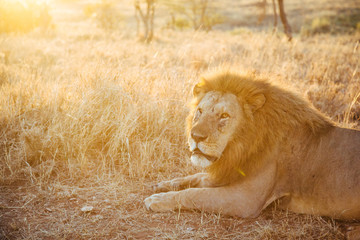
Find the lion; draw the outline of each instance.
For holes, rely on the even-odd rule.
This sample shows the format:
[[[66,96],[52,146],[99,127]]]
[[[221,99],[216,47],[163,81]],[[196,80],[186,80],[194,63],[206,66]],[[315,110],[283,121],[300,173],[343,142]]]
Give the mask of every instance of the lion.
[[[270,204],[277,200],[280,208],[303,214],[318,215],[347,220],[360,219],[360,131],[353,129],[339,127],[327,117],[314,108],[310,103],[293,92],[271,83],[267,80],[253,74],[240,74],[235,72],[221,71],[201,78],[200,82],[193,87],[192,109],[187,120],[187,133],[191,156],[190,160],[195,165],[203,167],[207,171],[193,175],[162,182],[155,186],[156,193],[144,200],[147,209],[158,212],[180,209],[194,209],[246,218],[255,218]]]

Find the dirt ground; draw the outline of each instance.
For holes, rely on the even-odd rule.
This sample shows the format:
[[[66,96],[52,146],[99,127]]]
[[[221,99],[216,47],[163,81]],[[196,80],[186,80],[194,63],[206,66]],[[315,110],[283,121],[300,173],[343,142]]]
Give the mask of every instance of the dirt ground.
[[[256,219],[243,219],[208,213],[184,211],[167,213],[154,213],[146,210],[143,203],[143,199],[152,193],[151,188],[140,183],[132,182],[125,188],[110,181],[108,186],[105,182],[90,184],[85,182],[84,186],[74,187],[71,183],[54,186],[48,185],[45,189],[28,183],[18,182],[7,185],[2,185],[0,199],[0,239],[344,239],[351,229],[360,225],[355,222],[339,222],[331,219],[291,213],[278,210],[275,203],[269,207]],[[85,206],[94,208],[90,211],[83,211]]]

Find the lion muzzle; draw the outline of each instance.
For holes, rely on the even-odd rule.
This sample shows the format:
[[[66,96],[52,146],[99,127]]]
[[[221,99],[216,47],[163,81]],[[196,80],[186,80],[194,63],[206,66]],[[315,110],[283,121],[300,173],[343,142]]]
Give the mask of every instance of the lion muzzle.
[[[204,153],[198,148],[196,148],[193,152],[192,150],[192,155],[200,155],[204,157],[209,161],[211,162],[215,162],[218,158],[213,156],[208,155]]]

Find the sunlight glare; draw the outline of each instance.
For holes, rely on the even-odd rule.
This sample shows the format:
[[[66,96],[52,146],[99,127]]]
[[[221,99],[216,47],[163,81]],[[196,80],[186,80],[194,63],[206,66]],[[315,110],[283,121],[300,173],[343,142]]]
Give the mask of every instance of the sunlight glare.
[[[28,7],[28,5],[33,3],[41,5],[42,4],[48,4],[52,1],[50,0],[14,0],[19,2],[26,7]]]

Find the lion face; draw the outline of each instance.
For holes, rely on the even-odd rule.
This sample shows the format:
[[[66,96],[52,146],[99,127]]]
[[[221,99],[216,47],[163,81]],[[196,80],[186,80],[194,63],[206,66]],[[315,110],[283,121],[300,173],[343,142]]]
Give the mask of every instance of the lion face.
[[[242,118],[242,111],[237,98],[234,94],[228,93],[223,93],[215,91],[210,91],[205,94],[197,106],[194,110],[192,122],[188,140],[189,146],[192,153],[191,162],[195,165],[203,167],[207,167],[220,158],[227,145],[232,139],[235,132]]]

